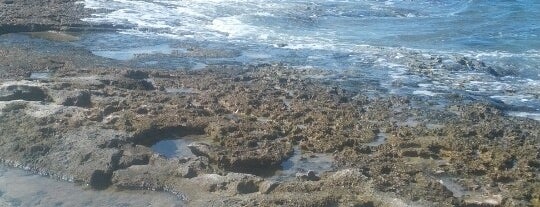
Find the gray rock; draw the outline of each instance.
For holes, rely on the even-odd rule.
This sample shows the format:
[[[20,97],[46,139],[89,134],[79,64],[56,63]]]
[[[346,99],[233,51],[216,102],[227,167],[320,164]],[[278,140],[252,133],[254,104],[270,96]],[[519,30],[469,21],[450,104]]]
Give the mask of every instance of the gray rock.
[[[160,189],[160,186],[164,184],[159,180],[161,179],[166,180],[166,176],[167,170],[160,169],[160,166],[148,165],[134,165],[128,168],[119,170],[113,172],[113,175],[111,180],[114,186],[124,189]]]
[[[111,183],[111,181],[112,173],[103,171],[104,170],[95,170],[91,175],[89,183],[90,186],[95,189],[104,189],[108,187]]]
[[[271,181],[263,181],[259,186],[259,192],[263,194],[268,194],[274,190],[280,184],[279,182]]]
[[[256,180],[243,180],[239,181],[236,185],[236,193],[241,194],[245,194],[254,193],[259,191],[259,187],[255,181]]]
[[[89,107],[91,106],[91,95],[89,91],[60,91],[60,92],[53,95],[56,103],[61,105],[68,106]]]
[[[336,172],[330,177],[333,180],[343,180],[362,179],[366,179],[368,178],[364,175],[357,169],[344,169]]]
[[[213,192],[217,191],[224,190],[226,189],[227,181],[227,177],[216,174],[203,174],[203,175],[192,178],[192,182],[195,183],[204,190],[208,192]]]
[[[0,101],[24,100],[27,101],[46,101],[48,97],[48,96],[42,88],[36,86],[22,85],[9,85],[4,87],[0,88]]]
[[[186,178],[192,178],[198,175],[192,166],[182,166],[178,168],[178,173],[181,177]]]
[[[210,147],[208,144],[199,142],[194,142],[190,144],[189,143],[188,147],[194,155],[199,156],[203,156],[207,157],[209,156],[211,152]]]
[[[225,176],[214,174],[203,174],[199,176],[192,178],[191,181],[199,186],[204,190],[210,192],[217,192],[215,191],[227,192],[232,195],[239,194],[245,194],[254,193],[259,191],[259,184],[261,183],[262,179],[253,175],[248,174],[236,173],[229,173]]]
[[[102,82],[106,85],[110,85],[121,88],[132,90],[155,90],[155,86],[150,82],[146,80],[142,79],[143,80],[136,79],[132,79],[118,78],[120,79],[110,80],[103,80]]]
[[[296,176],[297,179],[303,181],[316,181],[320,180],[320,177],[316,175],[316,173],[315,172],[310,170],[306,173],[297,173]]]
[[[146,79],[149,77],[149,73],[144,71],[136,70],[127,70],[123,72],[122,73],[123,76],[128,78],[135,79],[139,80]]]
[[[69,106],[89,107],[91,104],[91,96],[89,92],[87,91],[77,91],[71,94],[67,94],[69,95],[63,100],[62,105]]]
[[[129,167],[133,165],[145,165],[149,163],[150,157],[152,155],[152,151],[147,147],[138,145],[133,147],[128,147],[124,149],[122,157],[120,159],[119,164],[119,168],[125,168]]]
[[[25,109],[28,105],[28,102],[22,101],[16,101],[18,102],[14,102],[7,104],[5,104],[7,105],[0,110],[3,112],[17,111]]]
[[[67,168],[68,172],[73,175],[76,181],[89,184],[93,188],[98,189],[102,189],[106,188],[111,185],[111,178],[114,171],[118,169],[118,162],[122,156],[122,152],[116,149],[106,149],[102,150],[98,153],[93,153],[94,149],[90,149],[86,152],[73,153],[72,157],[74,158],[78,157],[77,161],[68,164],[63,168]],[[59,168],[63,166],[54,166]]]
[[[485,196],[479,195],[473,195],[464,199],[464,202],[466,206],[476,207],[476,206],[480,207],[485,206],[500,206],[502,205],[503,197],[500,195],[483,195]]]

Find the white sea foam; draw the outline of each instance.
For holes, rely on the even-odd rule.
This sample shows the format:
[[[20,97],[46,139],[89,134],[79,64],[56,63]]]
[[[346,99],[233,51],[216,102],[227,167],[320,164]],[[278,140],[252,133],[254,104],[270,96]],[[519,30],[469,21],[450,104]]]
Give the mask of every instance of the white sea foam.
[[[462,47],[464,42],[450,43],[443,42],[461,38],[470,41],[470,37],[452,36],[442,40],[426,41],[426,39],[437,39],[442,37],[426,35],[424,28],[438,25],[423,25],[419,28],[416,24],[427,21],[439,21],[438,17],[459,18],[476,2],[468,0],[450,2],[440,1],[412,2],[399,0],[381,1],[327,1],[237,0],[147,0],[143,1],[127,0],[84,0],[85,7],[95,9],[96,13],[83,20],[94,22],[126,25],[133,28],[121,31],[124,34],[154,38],[178,39],[196,42],[213,43],[212,47],[223,45],[244,51],[240,57],[235,57],[226,61],[279,62],[291,62],[295,67],[333,69],[337,68],[356,69],[364,71],[375,70],[388,71],[384,73],[373,72],[370,76],[381,73],[386,77],[379,77],[382,86],[395,93],[405,92],[425,96],[434,96],[452,90],[458,90],[488,97],[511,103],[523,102],[532,103],[534,108],[540,94],[540,51],[532,49],[521,52],[512,52],[495,49],[478,49],[474,47]],[[435,57],[444,56],[443,64],[452,64],[457,54],[482,61],[496,69],[502,68],[510,72],[502,74],[510,77],[497,77],[482,71],[453,71],[431,65],[426,75],[419,75],[409,71],[409,57],[414,56],[428,60]],[[453,25],[444,25],[438,28],[444,31]],[[192,60],[207,65],[206,60]],[[409,31],[419,36],[410,38]],[[434,48],[425,43],[436,45],[443,44]],[[421,44],[418,48],[409,42]],[[419,29],[418,33],[410,29]],[[410,23],[407,19],[415,19]],[[448,19],[449,24],[454,20]]]
[[[258,33],[263,29],[243,23],[241,19],[243,16],[232,16],[226,17],[217,18],[213,20],[211,25],[207,27],[211,29],[225,34],[231,38],[244,37],[248,37],[252,35],[259,35]]]
[[[512,111],[507,113],[511,116],[513,116],[527,118],[533,119],[539,121],[540,121],[540,112],[536,113],[526,112]]]
[[[435,96],[439,94],[437,93],[435,93],[431,91],[427,90],[416,90],[412,92],[414,93],[412,94],[417,95],[431,96]]]

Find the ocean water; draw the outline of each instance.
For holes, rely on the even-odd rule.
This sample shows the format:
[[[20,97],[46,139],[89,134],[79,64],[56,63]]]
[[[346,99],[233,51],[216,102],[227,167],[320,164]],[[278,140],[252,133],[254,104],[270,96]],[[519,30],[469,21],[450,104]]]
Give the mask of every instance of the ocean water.
[[[540,120],[540,0],[495,0],[491,1],[471,0],[457,0],[453,1],[433,0],[416,1],[406,0],[323,0],[302,1],[298,0],[103,0],[83,0],[85,7],[94,10],[93,14],[84,21],[122,25],[128,28],[114,33],[88,34],[78,43],[99,55],[124,61],[137,60],[141,65],[167,69],[186,68],[196,69],[213,64],[228,64],[239,65],[265,63],[280,63],[299,68],[320,68],[339,72],[354,71],[362,77],[369,77],[390,93],[394,93],[437,98],[451,92],[507,104],[508,114]],[[477,70],[450,70],[437,66],[428,69],[429,75],[414,72],[409,63],[413,58],[428,59],[442,57],[444,63],[464,57],[481,61],[490,67],[505,70],[500,76]],[[160,58],[153,58],[139,53],[153,54]],[[208,55],[193,55],[194,51],[204,53]]]
[[[380,90],[367,92],[378,94],[399,94],[444,101],[446,94],[456,93],[478,100],[487,100],[499,105],[503,103],[509,115],[540,120],[540,0],[325,0],[302,1],[298,0],[80,0],[85,7],[94,10],[92,15],[84,20],[89,22],[122,25],[125,29],[115,32],[86,33],[71,44],[87,48],[95,54],[137,66],[168,70],[183,69],[201,69],[208,65],[239,65],[270,63],[282,63],[293,68],[318,68],[335,72],[338,80],[349,74],[349,79],[376,84]],[[59,182],[22,171],[0,166],[0,206],[182,206],[185,201],[178,197],[163,193],[122,191],[100,191],[84,190],[75,184]],[[507,72],[497,76],[487,71],[462,69],[453,70],[435,65],[420,73],[410,66],[411,61],[441,58],[443,63],[458,60],[463,57],[482,61],[488,66]],[[297,153],[283,164],[283,170],[276,173],[276,179],[293,176],[298,168],[318,167],[321,172],[332,169],[332,159],[323,155],[304,159]],[[458,196],[468,193],[450,179],[440,181]],[[0,44],[26,43],[28,39],[19,35],[3,35],[11,41],[0,41]],[[157,152],[169,156],[175,156],[179,149],[154,147]],[[39,40],[40,49],[61,48],[58,44]],[[376,146],[385,142],[385,134],[381,134],[369,145]],[[47,79],[48,73],[34,73],[32,79]],[[167,89],[172,93],[191,93],[190,89]],[[162,147],[170,147],[170,143],[164,142]],[[176,142],[180,147],[186,143]]]

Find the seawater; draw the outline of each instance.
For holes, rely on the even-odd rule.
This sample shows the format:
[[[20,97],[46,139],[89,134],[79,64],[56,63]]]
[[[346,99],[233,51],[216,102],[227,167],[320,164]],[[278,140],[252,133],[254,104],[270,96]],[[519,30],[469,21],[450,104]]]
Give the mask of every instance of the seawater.
[[[318,68],[333,71],[337,74],[347,74],[353,76],[348,78],[372,83],[384,89],[373,93],[399,94],[435,98],[454,93],[498,101],[513,106],[507,114],[540,120],[540,0],[491,1],[473,0],[431,0],[421,1],[399,0],[318,0],[308,1],[288,0],[82,0],[85,7],[95,11],[84,21],[122,25],[124,29],[116,32],[86,33],[72,42],[55,43],[44,40],[32,40],[19,35],[3,35],[0,44],[14,44],[35,41],[41,45],[40,50],[48,50],[52,47],[61,48],[63,44],[74,44],[85,48],[97,55],[146,67],[166,69],[199,69],[207,65],[239,65],[266,63],[283,63],[294,68]],[[182,205],[182,200],[176,197],[150,192],[120,192],[84,190],[72,183],[59,182],[22,171],[0,166],[0,206],[167,206]],[[418,54],[425,58],[441,56],[462,56],[480,60],[491,66],[505,68],[513,72],[508,75],[499,77],[480,71],[449,71],[434,67],[431,76],[412,73],[410,67],[402,60],[411,54]],[[282,174],[292,174],[291,167],[300,160],[298,153],[284,164]],[[320,155],[313,163],[330,163],[326,157]],[[384,136],[380,136],[373,145],[384,143]],[[36,74],[32,78],[45,78],[46,74]],[[213,55],[192,55],[197,52]],[[331,169],[331,163],[325,168],[320,171]],[[186,91],[172,91],[178,93]]]
[[[456,92],[492,99],[513,106],[511,114],[537,119],[540,113],[540,22],[537,18],[540,14],[540,2],[535,0],[496,1],[464,0],[449,1],[369,0],[292,1],[278,0],[144,0],[83,0],[85,7],[95,11],[84,21],[122,25],[129,28],[113,33],[86,34],[79,43],[99,55],[124,61],[136,58],[136,52],[158,54],[159,60],[146,56],[139,57],[142,66],[150,62],[152,67],[168,69],[191,68],[219,64],[238,65],[280,62],[292,67],[303,68],[319,68],[337,71],[355,71],[371,78],[390,93],[434,97]],[[506,68],[512,74],[500,77],[476,71],[449,71],[433,69],[434,75],[428,77],[410,73],[410,69],[403,60],[409,53],[420,53],[424,57],[435,56],[462,56],[480,60],[490,66]],[[197,56],[188,55],[194,50],[218,55]],[[407,82],[406,86],[394,87],[396,82]]]
[[[195,38],[207,41],[241,42],[247,44],[286,44],[291,48],[309,48],[330,50],[339,48],[352,50],[354,46],[364,44],[378,46],[402,47],[443,50],[468,51],[466,50],[504,51],[519,53],[540,49],[540,26],[536,17],[540,11],[540,2],[534,0],[506,1],[499,0],[491,1],[466,0],[446,1],[435,0],[425,1],[392,0],[384,1],[378,0],[334,1],[234,0],[188,0],[184,1],[168,0],[150,0],[146,1],[128,0],[84,0],[85,7],[101,10],[85,20],[93,22],[103,22],[119,24],[133,27],[123,33],[184,39]]]
[[[89,189],[85,190],[76,184],[58,181],[29,173],[22,170],[9,168],[0,165],[0,206],[5,207],[33,206],[37,207],[64,206],[161,206],[185,206],[186,201],[179,197],[171,194],[165,193],[146,191],[117,191],[111,190],[97,191]]]

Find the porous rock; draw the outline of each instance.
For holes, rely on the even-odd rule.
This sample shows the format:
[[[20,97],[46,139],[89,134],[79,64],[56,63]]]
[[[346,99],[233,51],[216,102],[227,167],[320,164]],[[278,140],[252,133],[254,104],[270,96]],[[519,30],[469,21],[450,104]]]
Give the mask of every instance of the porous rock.
[[[8,85],[0,88],[0,101],[1,101],[23,100],[28,101],[45,101],[48,97],[44,90],[41,87],[28,85],[23,85],[16,84],[12,85]]]

